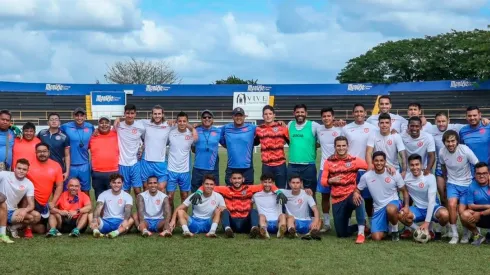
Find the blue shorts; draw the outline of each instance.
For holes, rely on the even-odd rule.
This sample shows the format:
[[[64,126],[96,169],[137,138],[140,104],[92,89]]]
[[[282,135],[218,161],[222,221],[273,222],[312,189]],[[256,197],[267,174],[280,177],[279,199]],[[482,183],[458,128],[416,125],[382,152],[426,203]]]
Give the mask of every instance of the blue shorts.
[[[270,233],[277,233],[278,231],[278,221],[276,220],[272,220],[274,221],[267,221],[267,231]]]
[[[13,215],[15,211],[16,210],[8,210],[7,223],[7,224],[11,225],[13,224],[12,219]]]
[[[466,198],[467,192],[469,188],[468,186],[461,186],[450,183],[447,183],[446,185],[447,195],[447,199],[456,198],[458,199],[460,204],[466,204]]]
[[[417,208],[419,207],[414,206],[410,206],[410,211],[414,214],[414,218],[413,222],[417,223],[420,222],[425,221],[427,213],[427,209]],[[437,212],[442,206],[438,204],[436,204],[433,209],[433,213],[431,221],[438,223],[438,221],[436,217],[436,214]]]
[[[444,176],[442,170],[443,169],[436,169],[435,172],[435,176],[438,177],[443,177]]]
[[[115,230],[118,230],[120,226],[123,222],[123,219],[115,218],[106,218],[108,219],[103,218],[98,220],[100,221],[100,223],[99,227],[99,231],[103,234],[107,234]]]
[[[296,232],[300,234],[307,234],[310,230],[310,226],[312,222],[312,220],[297,220],[296,218],[295,223]]]
[[[388,223],[389,223],[387,214],[386,209],[387,205],[374,213],[371,222],[371,231],[372,233],[381,232],[387,232],[388,230]],[[394,205],[398,207],[399,211],[402,207],[400,200],[394,200],[387,204],[389,205],[390,204]]]
[[[161,221],[163,221],[163,219],[145,219],[145,221],[147,224],[147,229],[152,232],[158,232],[158,226]]]
[[[177,188],[177,184],[178,185],[181,192],[187,192],[191,190],[191,177],[190,172],[179,173],[170,171],[168,171],[168,173],[167,192],[175,192]]]
[[[373,198],[372,197],[370,193],[368,188],[365,188],[365,189],[361,191],[361,194],[362,198],[367,199]],[[356,184],[358,184],[359,183],[361,178],[366,172],[367,171],[358,171],[356,180]]]
[[[143,186],[141,178],[140,165],[141,164],[137,163],[132,166],[127,166],[119,165],[119,173],[124,177],[123,190],[128,191],[133,187],[134,188],[139,188]]]
[[[321,184],[321,180],[323,172],[323,170],[320,170],[320,172],[318,176],[317,183],[317,192],[321,193],[322,194],[330,194],[331,190],[331,186],[325,187]]]
[[[91,188],[91,166],[88,162],[87,164],[77,165],[71,165],[70,168],[69,176],[67,179],[64,183],[64,191],[68,190],[67,189],[67,184],[70,178],[75,178],[79,179],[81,186],[81,190],[84,191],[89,191]]]
[[[149,177],[151,176],[155,176],[159,179],[158,180],[159,183],[166,182],[168,177],[167,172],[167,162],[159,162],[147,161],[143,159],[140,161],[141,179],[142,182],[146,182]]]
[[[212,223],[212,219],[203,219],[190,216],[188,222],[188,227],[190,232],[194,234],[205,233],[209,232],[211,228]]]

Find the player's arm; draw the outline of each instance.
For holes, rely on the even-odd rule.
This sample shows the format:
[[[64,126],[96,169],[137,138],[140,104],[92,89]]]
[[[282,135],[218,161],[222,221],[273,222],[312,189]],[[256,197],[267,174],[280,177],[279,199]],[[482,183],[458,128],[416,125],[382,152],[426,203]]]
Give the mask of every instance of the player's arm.
[[[95,208],[93,212],[93,218],[91,223],[90,226],[93,229],[97,229],[98,227],[98,221],[101,216],[101,213],[104,206],[104,202],[102,201],[97,201]]]
[[[470,149],[468,148],[470,147],[465,147],[465,152],[467,157],[469,161],[472,165],[476,165],[479,161],[474,152]]]
[[[131,218],[132,208],[132,204],[126,204],[124,208],[124,220],[127,221]]]
[[[192,133],[193,140],[195,143],[198,139],[198,135],[197,131],[192,125],[188,123],[186,126],[188,130],[189,129]]]
[[[409,207],[410,199],[408,191],[405,185],[405,183],[401,175],[399,174],[397,174],[394,176],[398,189],[399,192],[402,192],[403,202],[404,203],[403,210],[406,213],[410,212],[409,211]]]
[[[356,169],[361,170],[366,170],[368,169],[368,165],[366,161],[363,159],[359,158],[355,158],[354,163],[354,167],[355,165]]]
[[[328,161],[325,161],[324,163],[322,176],[320,182],[322,186],[327,187],[329,186],[329,168]]]
[[[407,154],[406,150],[401,150],[403,151],[399,151],[400,162],[401,172],[402,175],[405,175],[407,170]]]
[[[443,162],[442,164],[443,158],[438,159],[440,160],[441,166],[441,170],[444,178],[447,180],[447,168],[445,164]]]
[[[163,211],[165,219],[164,220],[164,230],[169,230],[170,228],[170,217],[173,217],[171,212],[171,208],[170,204],[169,199],[170,198],[166,197],[163,202],[163,207],[164,207]]]
[[[144,219],[145,205],[143,196],[140,194],[138,194],[136,204],[137,212],[139,221],[142,222],[144,221]]]
[[[65,168],[65,172],[63,175],[63,179],[65,180],[68,178],[70,170],[71,162],[70,145],[70,141],[68,136],[66,134],[66,138],[64,142],[64,158]]]
[[[374,147],[368,145],[366,148],[366,158],[365,160],[368,166],[368,169],[366,170],[372,170],[374,166],[372,162],[372,156],[374,149]]]
[[[92,205],[90,199],[88,199],[86,204],[81,208],[80,208],[78,212],[81,214],[91,213],[90,212],[92,208]]]
[[[26,208],[25,208],[28,213],[34,210],[35,208],[35,201],[34,196],[29,196],[25,197],[27,198],[27,204]]]
[[[226,125],[221,128],[221,133],[219,142],[224,148],[228,148],[226,146],[226,137],[225,133],[226,131],[225,129]]]
[[[437,189],[437,183],[435,177],[436,176],[430,175],[426,177],[426,178],[429,185],[428,192],[428,206],[425,221],[427,227],[427,229],[432,219],[434,207],[436,205]]]
[[[481,204],[479,205],[474,203],[475,199],[475,191],[473,187],[474,182],[469,188],[467,193],[466,200],[467,204],[469,209],[477,211],[486,211],[490,209],[490,204],[482,205]]]
[[[169,228],[171,232],[175,228],[177,221],[177,215],[178,211],[182,210],[186,212],[187,212],[188,206],[187,207],[186,202],[187,200],[191,201],[191,197],[195,195],[193,194],[187,198],[185,202],[178,206],[174,211],[170,222],[169,223]],[[168,206],[170,207],[170,205],[168,202]]]
[[[51,202],[49,204],[50,208],[53,208],[55,203],[56,202],[57,202],[63,191],[63,181],[60,181],[55,183],[55,191],[52,198]]]
[[[429,135],[428,154],[428,161],[426,171],[424,171],[424,174],[427,175],[432,172],[432,168],[433,169],[436,162],[436,157],[435,150],[436,150],[434,138],[433,139],[432,135]]]
[[[312,230],[319,230],[321,226],[320,217],[320,216],[317,206],[316,208],[316,204],[309,208],[312,210],[313,214],[313,221],[311,227]]]

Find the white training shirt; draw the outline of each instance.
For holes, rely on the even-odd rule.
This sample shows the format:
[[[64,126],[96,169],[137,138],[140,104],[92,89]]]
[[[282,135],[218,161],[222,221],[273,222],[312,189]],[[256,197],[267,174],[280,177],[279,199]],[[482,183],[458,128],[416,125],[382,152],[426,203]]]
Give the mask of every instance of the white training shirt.
[[[211,219],[217,207],[226,207],[224,200],[221,194],[213,191],[210,197],[205,197],[204,194],[201,195],[202,199],[202,203],[197,205],[193,205],[193,210],[192,212],[194,217],[202,219]],[[192,206],[191,199],[194,194],[191,194],[183,203],[186,207]]]
[[[169,134],[172,128],[166,121],[158,125],[150,121],[152,120],[144,119],[146,120],[141,120],[145,128],[144,141],[144,147],[145,151],[144,158],[146,161],[157,162],[166,162],[166,153]]]
[[[436,169],[441,169],[441,166],[439,160],[439,153],[441,149],[441,148],[445,147],[444,142],[443,144],[442,138],[444,134],[447,130],[453,130],[457,132],[458,134],[461,129],[461,128],[465,126],[464,124],[448,124],[448,128],[444,131],[440,131],[437,126],[438,125],[431,125],[431,127],[426,127],[425,132],[430,134],[433,136],[435,144],[436,151],[437,164]]]
[[[383,151],[386,155],[386,160],[389,165],[394,166],[398,170],[400,166],[398,158],[398,153],[404,150],[406,150],[400,135],[398,134],[390,134],[386,136],[381,135],[380,131],[378,130],[372,133],[371,133],[368,139],[367,146],[372,147],[373,149],[373,153],[377,151]]]
[[[361,190],[368,188],[371,195],[373,199],[374,205],[374,212],[378,211],[389,204],[392,200],[399,200],[398,189],[403,187],[405,184],[403,179],[398,172],[393,176],[385,171],[381,174],[377,174],[374,170],[370,170],[364,174],[361,178],[357,188]]]
[[[137,163],[138,159],[137,154],[140,147],[142,143],[142,139],[141,139],[145,132],[144,124],[140,121],[134,121],[133,125],[128,125],[122,120],[116,128],[118,138],[119,152],[120,150],[119,159],[119,165],[126,166],[132,166]]]
[[[435,152],[435,144],[433,136],[425,132],[420,132],[419,138],[413,138],[406,132],[401,135],[405,147],[407,152],[407,158],[413,154],[419,154],[422,158],[422,164],[423,168],[427,168],[428,156],[428,152]]]
[[[164,201],[168,196],[162,192],[157,190],[157,194],[153,196],[150,194],[149,190],[146,191],[140,194],[143,198],[144,202],[144,218],[147,219],[163,219],[164,217]]]
[[[193,138],[192,133],[188,128],[184,133],[179,132],[177,128],[170,130],[169,139],[169,149],[168,170],[174,172],[181,173],[190,172],[190,161],[191,147],[194,141]]]
[[[310,213],[310,208],[316,207],[316,203],[312,196],[307,195],[305,191],[301,190],[299,195],[293,195],[292,190],[288,190],[280,189],[287,197],[288,201],[285,207],[288,214],[293,216],[297,220],[311,220]]]
[[[101,193],[98,198],[97,202],[104,202],[103,214],[102,218],[106,219],[111,218],[124,219],[124,210],[126,205],[133,205],[133,198],[128,193],[121,190],[120,194],[116,195],[113,194],[111,188]]]
[[[282,207],[276,203],[276,194],[273,192],[266,192],[262,191],[254,194],[252,198],[253,202],[256,204],[259,215],[264,215],[267,221],[278,221],[279,216],[282,212]]]
[[[348,152],[351,156],[355,156],[366,160],[366,149],[369,136],[371,133],[377,131],[377,127],[369,123],[364,122],[362,125],[359,125],[354,122],[348,124],[342,128],[342,136],[345,136],[348,140]]]
[[[6,196],[6,201],[8,210],[14,210],[18,209],[18,205],[24,196],[30,197],[34,197],[34,187],[32,183],[29,179],[25,178],[19,181],[15,176],[15,172],[4,171],[0,171],[0,192]]]
[[[422,126],[421,131],[426,131],[431,128],[432,128],[433,125],[428,120],[425,125]],[[408,119],[406,123],[402,123],[401,128],[402,132],[407,132],[408,126]]]
[[[389,113],[392,123],[391,129],[394,129],[399,133],[403,132],[400,130],[402,130],[401,125],[405,123],[408,123],[406,119],[401,116],[395,114]],[[379,129],[378,121],[379,117],[379,114],[377,114],[369,117],[366,121]]]
[[[407,188],[410,196],[414,202],[414,206],[421,209],[427,209],[425,221],[429,223],[432,219],[434,207],[436,203],[437,189],[437,184],[435,176],[432,174],[425,176],[422,174],[416,178],[411,172],[407,172],[404,181]]]
[[[445,165],[447,170],[447,183],[454,184],[460,186],[468,186],[471,184],[473,177],[471,171],[471,165],[475,165],[479,162],[477,157],[469,147],[463,144],[459,144],[456,148],[454,154],[449,152],[446,147],[442,148],[439,153],[441,165]]]
[[[317,127],[316,130],[316,135],[317,139],[321,146],[322,156],[321,162],[320,165],[320,169],[323,169],[323,165],[326,159],[328,159],[331,155],[335,154],[334,141],[336,137],[341,135],[342,131],[342,129],[338,127],[326,128],[323,124],[321,127]]]

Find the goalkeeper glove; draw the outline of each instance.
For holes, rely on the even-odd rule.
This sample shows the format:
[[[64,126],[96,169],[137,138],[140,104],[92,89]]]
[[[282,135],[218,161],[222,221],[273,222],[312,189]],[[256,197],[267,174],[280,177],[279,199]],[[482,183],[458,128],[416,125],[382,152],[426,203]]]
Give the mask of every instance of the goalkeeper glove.
[[[282,191],[278,190],[275,192],[276,196],[276,203],[281,205],[285,205],[286,204],[288,200],[286,196]]]
[[[197,205],[202,203],[202,192],[201,190],[197,190],[192,196],[191,200],[190,200],[193,205]]]

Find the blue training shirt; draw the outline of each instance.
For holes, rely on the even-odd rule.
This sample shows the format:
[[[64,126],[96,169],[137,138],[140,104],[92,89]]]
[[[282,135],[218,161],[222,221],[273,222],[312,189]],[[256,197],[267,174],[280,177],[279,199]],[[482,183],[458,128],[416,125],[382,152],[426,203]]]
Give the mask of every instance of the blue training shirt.
[[[220,141],[222,128],[212,126],[208,129],[201,126],[196,128],[198,136],[198,141],[194,144],[195,150],[195,154],[194,167],[199,169],[208,170],[217,170],[219,167],[219,155],[218,157],[219,143]]]
[[[253,164],[253,154],[254,142],[256,127],[254,124],[246,123],[239,127],[235,127],[234,123],[223,125],[221,135],[220,144],[224,145],[227,149],[228,161],[228,168],[243,169],[250,168]]]
[[[475,204],[480,205],[485,205],[490,204],[490,189],[488,184],[482,187],[475,181],[473,181],[469,188],[466,197],[467,201],[467,205]]]
[[[64,159],[65,157],[65,148],[70,147],[70,141],[69,136],[59,130],[57,133],[51,134],[49,129],[43,129],[38,133],[37,137],[43,142],[50,146],[50,158],[60,164],[64,173],[66,170]]]
[[[480,162],[490,163],[490,125],[484,126],[481,122],[477,127],[473,128],[469,125],[465,125],[459,132],[460,138],[460,143],[468,146],[474,153],[477,157]]]
[[[61,131],[69,137],[70,141],[70,149],[71,165],[81,165],[89,163],[89,155],[88,148],[90,139],[93,133],[95,128],[92,124],[85,122],[80,128],[76,123],[72,121],[64,124],[60,127]],[[80,147],[80,144],[83,144],[83,147]]]
[[[12,150],[14,145],[15,133],[10,129],[9,129],[5,131],[0,131],[0,162],[4,162],[6,160],[7,163],[10,168],[12,165]],[[6,156],[7,147],[6,149],[7,141],[7,134],[9,135],[8,137],[9,141],[9,145],[7,159]]]

